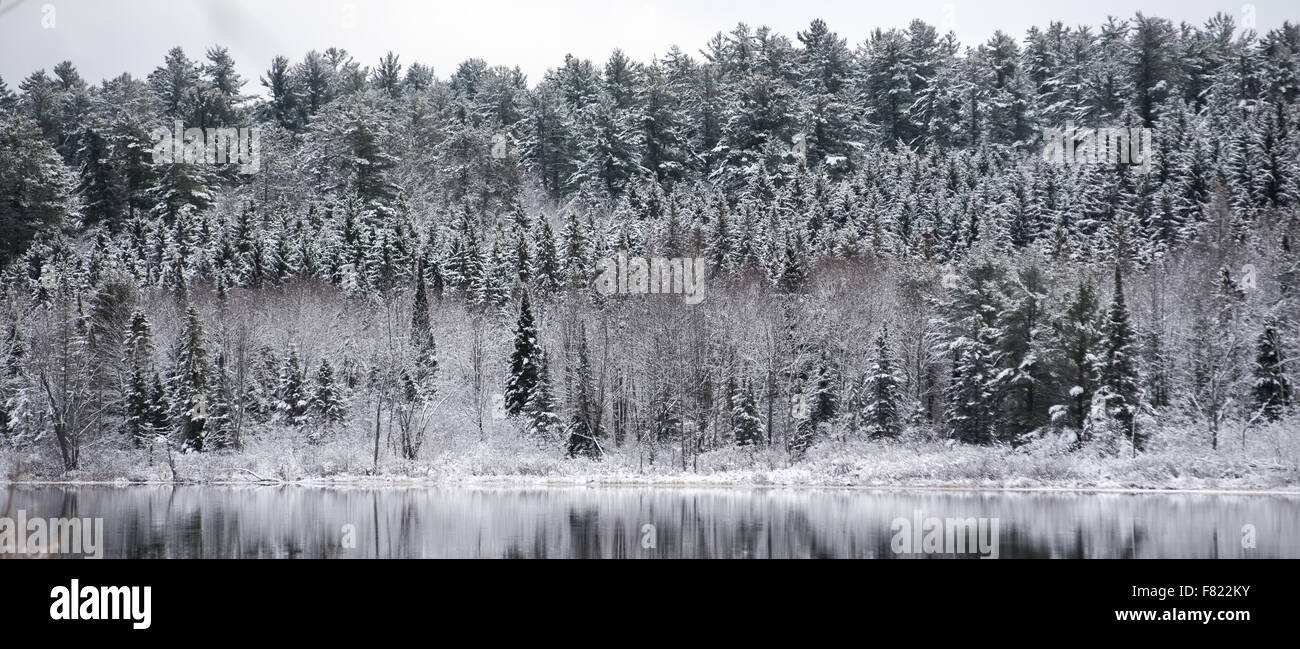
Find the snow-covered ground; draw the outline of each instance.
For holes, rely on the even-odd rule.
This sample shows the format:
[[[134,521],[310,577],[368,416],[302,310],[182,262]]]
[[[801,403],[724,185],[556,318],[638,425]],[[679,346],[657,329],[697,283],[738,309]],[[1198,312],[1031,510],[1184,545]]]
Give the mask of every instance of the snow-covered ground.
[[[418,461],[405,461],[383,448],[377,472],[373,470],[373,439],[336,437],[314,444],[297,435],[264,433],[249,440],[243,452],[225,451],[176,455],[176,477],[183,482],[218,483],[288,482],[376,485],[479,484],[531,485],[570,484],[924,487],[1018,489],[1159,489],[1300,491],[1300,431],[1277,425],[1249,430],[1243,447],[1241,438],[1221,440],[1219,450],[1212,450],[1204,437],[1176,427],[1154,429],[1147,451],[1135,454],[1120,445],[1098,442],[1079,450],[1068,449],[1069,438],[1048,436],[1018,448],[970,446],[911,433],[896,441],[820,441],[802,461],[791,463],[785,452],[773,449],[728,447],[691,456],[684,467],[679,447],[661,446],[653,458],[649,448],[632,444],[608,451],[601,461],[567,458],[561,449],[543,448],[501,430],[481,441],[475,436],[429,442]],[[56,457],[47,450],[0,450],[1,477],[12,482],[74,482],[171,483],[174,476],[164,454],[128,448],[100,449],[88,454],[81,471],[62,475]]]

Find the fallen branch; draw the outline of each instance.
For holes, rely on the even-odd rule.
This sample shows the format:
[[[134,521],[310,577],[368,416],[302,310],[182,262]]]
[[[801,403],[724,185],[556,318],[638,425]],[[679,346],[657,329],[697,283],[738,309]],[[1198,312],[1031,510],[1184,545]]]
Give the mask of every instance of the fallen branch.
[[[261,476],[246,468],[241,468],[240,470],[249,474],[256,478],[260,482],[282,484],[287,484],[284,480],[280,479],[266,478]]]

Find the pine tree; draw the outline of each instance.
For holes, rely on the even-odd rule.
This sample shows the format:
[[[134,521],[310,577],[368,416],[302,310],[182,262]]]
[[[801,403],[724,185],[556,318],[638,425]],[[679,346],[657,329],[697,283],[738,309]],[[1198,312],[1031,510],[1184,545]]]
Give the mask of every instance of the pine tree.
[[[208,362],[205,337],[197,309],[190,304],[186,309],[183,325],[173,353],[173,365],[170,373],[171,419],[180,435],[180,442],[183,449],[201,451],[205,450],[205,444],[211,369]]]
[[[279,401],[278,392],[281,361],[270,347],[262,347],[257,350],[256,359],[251,363],[250,378],[250,386],[247,411],[256,421],[264,423],[272,419],[276,413],[276,406]]]
[[[89,225],[101,224],[114,230],[120,227],[125,200],[125,193],[122,181],[118,176],[119,168],[112,156],[111,145],[103,126],[93,125],[84,128],[82,136],[82,148],[77,152],[80,163],[79,183],[75,191],[82,197],[84,220]]]
[[[864,45],[860,55],[862,62],[858,80],[858,92],[873,122],[879,125],[879,141],[885,146],[891,148],[900,145],[910,145],[915,137],[907,113],[915,100],[912,94],[912,73],[905,34],[895,29],[887,31],[876,29]]]
[[[532,256],[527,239],[530,228],[525,221],[517,224],[514,230],[515,240],[512,262],[517,274],[516,278],[519,287],[525,289],[530,285],[532,278]]]
[[[515,334],[514,349],[510,358],[510,365],[505,390],[505,403],[508,414],[515,415],[523,413],[537,386],[540,352],[535,325],[528,296],[526,291],[521,302],[519,318]]]
[[[277,394],[279,399],[275,409],[288,425],[300,426],[306,423],[310,395],[306,380],[305,373],[298,355],[297,347],[291,345],[283,366],[280,370]]]
[[[425,278],[425,272],[424,259],[417,261],[416,286],[412,304],[411,329],[413,338],[420,338],[433,335],[430,322],[428,293]]]
[[[565,285],[570,290],[576,290],[586,286],[592,277],[595,264],[592,236],[593,234],[583,221],[576,210],[571,210],[566,213],[563,237]]]
[[[644,155],[641,163],[644,168],[654,173],[658,182],[671,184],[683,178],[688,171],[690,151],[689,117],[685,114],[686,101],[670,77],[671,71],[666,69],[662,61],[657,61],[645,68],[644,101],[641,124]]]
[[[505,235],[499,231],[498,236],[494,239],[491,256],[486,260],[484,279],[485,283],[485,303],[495,308],[498,313],[504,314],[508,309],[516,281],[517,271],[512,266],[512,255],[505,249]]]
[[[365,260],[365,267],[368,272],[367,285],[381,294],[388,297],[404,278],[409,269],[408,260],[402,249],[397,233],[390,227],[380,227],[375,230],[373,239]]]
[[[1036,254],[1019,267],[1011,271],[1011,277],[1005,289],[1005,308],[996,316],[995,325],[997,330],[995,351],[1000,369],[992,387],[999,406],[998,438],[1015,445],[1023,436],[1048,423],[1048,402],[1056,387],[1050,364],[1049,325],[1048,306],[1050,289],[1046,275]]]
[[[948,406],[945,417],[955,438],[967,443],[984,444],[992,442],[998,425],[995,398],[996,378],[999,372],[996,348],[999,331],[996,325],[998,315],[1005,310],[1004,297],[1001,288],[1004,270],[995,259],[978,259],[949,293],[949,297],[940,304],[940,310],[946,322],[948,340],[945,347],[951,361],[951,377],[947,391]]]
[[[541,443],[549,445],[560,441],[563,428],[563,424],[557,412],[553,391],[548,358],[544,355],[539,359],[536,385],[525,408],[527,423],[525,433],[531,438]]]
[[[396,163],[395,157],[383,148],[389,137],[388,122],[382,119],[377,108],[359,97],[350,97],[328,104],[322,112],[323,118],[310,121],[309,130],[312,134],[308,165],[328,182],[324,189],[340,195],[352,195],[356,197],[363,213],[374,214],[382,224],[395,214],[394,204],[398,189],[389,177]]]
[[[578,145],[572,107],[566,99],[565,70],[550,71],[533,92],[529,93],[523,119],[520,124],[523,151],[526,162],[541,178],[542,186],[553,196],[562,196],[571,190],[570,182],[578,163]],[[571,61],[573,57],[566,57],[566,69]]]
[[[312,413],[322,422],[326,424],[335,424],[345,420],[346,410],[341,389],[335,379],[333,366],[323,358],[314,377],[314,382],[309,407]]]
[[[284,129],[298,129],[306,119],[301,113],[301,89],[292,75],[287,57],[277,55],[273,60],[271,66],[260,80],[261,84],[268,89],[270,99],[264,107],[265,115]]]
[[[217,352],[213,372],[213,384],[210,391],[211,396],[208,421],[205,427],[206,435],[205,443],[210,450],[239,446],[235,435],[238,415],[234,392],[233,380],[226,368],[226,359],[223,353]]]
[[[160,374],[155,371],[151,384],[149,403],[150,407],[149,425],[148,430],[155,435],[165,435],[171,430],[172,420],[166,391],[163,380]]]
[[[823,348],[816,372],[816,380],[810,406],[809,416],[814,426],[818,426],[830,423],[836,413],[839,401],[835,389],[835,382],[834,369],[828,355],[827,351]]]
[[[715,204],[713,218],[707,244],[707,253],[709,264],[716,272],[730,272],[735,265],[733,250],[734,237],[730,230],[731,226],[725,198],[718,195]]]
[[[147,81],[149,89],[154,96],[155,100],[162,108],[163,116],[169,118],[193,121],[189,119],[187,100],[192,97],[191,90],[199,83],[199,72],[197,64],[188,58],[179,46],[169,51],[163,64],[148,75]]]
[[[802,130],[806,136],[808,165],[814,166],[846,156],[857,133],[857,122],[852,115],[854,108],[849,92],[852,57],[844,40],[830,30],[824,21],[817,19],[810,24],[807,31],[797,33],[797,37],[804,47],[799,56],[798,68]]]
[[[135,446],[141,447],[152,438],[153,411],[154,407],[152,389],[149,378],[151,372],[153,351],[150,323],[144,313],[135,310],[131,317],[131,322],[127,331],[124,344],[126,352],[125,362],[128,368],[127,388],[124,397],[125,405],[125,431]]]
[[[1100,355],[1101,332],[1097,329],[1097,315],[1098,305],[1093,284],[1085,280],[1078,285],[1066,307],[1054,323],[1053,346],[1059,354],[1060,363],[1057,373],[1068,396],[1071,421],[1082,441],[1084,422],[1096,388],[1097,376],[1097,360]]]
[[[1264,328],[1257,341],[1252,392],[1253,408],[1260,413],[1269,421],[1278,421],[1290,406],[1292,397],[1292,384],[1285,367],[1285,349],[1280,336],[1278,323],[1271,319],[1264,323]]]
[[[1136,449],[1142,449],[1145,436],[1137,431],[1134,420],[1140,406],[1139,397],[1138,375],[1136,366],[1137,354],[1132,326],[1129,322],[1129,314],[1124,300],[1121,268],[1117,262],[1114,273],[1114,292],[1102,331],[1104,340],[1099,368],[1099,384],[1107,393],[1106,407],[1109,412],[1123,427],[1124,432]]]
[[[403,381],[407,384],[410,402],[422,404],[432,396],[436,389],[435,382],[439,365],[437,357],[437,343],[427,318],[427,299],[425,297],[426,307],[420,309],[422,279],[418,281],[414,308],[425,314],[422,318],[418,314],[413,314],[410,344],[414,355],[402,372]]]
[[[607,80],[608,90],[596,101],[577,113],[578,136],[582,154],[578,169],[569,182],[575,185],[590,185],[611,197],[621,196],[630,179],[647,172],[640,164],[644,148],[643,118],[641,109],[628,98],[620,99],[620,88],[626,88],[626,92],[633,92],[629,82],[623,83],[618,78],[631,75],[619,74],[614,68],[632,70],[631,64],[621,52],[616,49],[606,68],[607,73],[614,72],[617,76]]]
[[[211,206],[215,198],[213,189],[218,180],[210,165],[206,164],[201,160],[192,162],[178,160],[161,166],[157,173],[153,184],[147,191],[149,199],[153,204],[152,212],[154,217],[169,225],[184,211],[202,212]]]
[[[0,77],[0,112],[6,112],[12,110],[18,103],[17,96],[10,90],[2,77]]]
[[[787,292],[797,292],[802,289],[810,274],[810,266],[804,236],[800,229],[794,233],[792,240],[787,240],[784,249],[785,253],[779,283],[780,288]]]
[[[598,460],[604,452],[599,441],[601,431],[597,422],[597,406],[594,402],[594,395],[591,383],[592,377],[585,331],[579,333],[576,370],[570,381],[571,386],[570,393],[573,404],[573,409],[568,430],[568,456],[573,457],[582,456]]]
[[[746,379],[742,387],[734,392],[731,397],[731,422],[735,443],[740,446],[755,446],[763,444],[762,423],[759,416],[754,389],[751,381]]]
[[[803,458],[816,441],[818,428],[812,419],[804,384],[805,378],[801,375],[793,389],[791,402],[794,419],[794,431],[788,441],[788,449],[791,459],[796,461]]]
[[[888,346],[888,330],[883,326],[875,341],[876,353],[872,366],[868,370],[865,389],[865,401],[862,414],[867,433],[872,437],[896,438],[901,430],[901,401],[899,391],[899,383],[893,368],[893,363]]]
[[[548,295],[558,291],[561,284],[561,277],[562,267],[559,257],[553,232],[548,219],[543,217],[538,219],[539,223],[537,227],[536,238],[536,251],[533,264],[532,275],[537,291],[544,295]]]
[[[69,213],[69,198],[72,181],[56,151],[45,142],[36,123],[20,113],[0,113],[0,268],[21,255],[38,235],[59,228]]]
[[[399,61],[399,57],[390,50],[380,61],[379,65],[371,72],[371,80],[372,86],[386,94],[392,99],[397,99],[401,89],[401,71],[402,67]]]

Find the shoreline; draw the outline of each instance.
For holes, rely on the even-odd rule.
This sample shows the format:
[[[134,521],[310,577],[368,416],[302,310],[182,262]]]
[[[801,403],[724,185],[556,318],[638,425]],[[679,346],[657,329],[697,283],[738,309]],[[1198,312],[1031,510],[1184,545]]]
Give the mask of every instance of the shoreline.
[[[536,449],[514,436],[463,443],[449,443],[427,451],[422,461],[410,461],[389,457],[373,465],[372,448],[348,437],[319,444],[305,444],[277,434],[254,439],[243,450],[180,454],[169,465],[129,448],[106,451],[76,471],[63,472],[49,453],[0,452],[0,484],[14,486],[296,486],[326,488],[536,488],[610,487],[671,488],[782,488],[1027,493],[1164,493],[1300,495],[1300,467],[1294,440],[1214,451],[1191,445],[1182,430],[1171,429],[1156,437],[1151,450],[1136,457],[1117,455],[1102,447],[1067,452],[1051,437],[1018,448],[970,446],[917,438],[885,442],[866,440],[816,445],[796,464],[780,450],[724,447],[705,452],[692,459],[693,467],[683,467],[680,456],[662,453],[648,463],[634,447],[611,450],[601,461],[564,457],[555,449]]]
[[[290,487],[322,489],[424,489],[447,488],[472,489],[565,489],[588,488],[627,489],[734,489],[765,490],[778,489],[894,492],[905,491],[1015,493],[1171,495],[1231,495],[1300,497],[1300,486],[1282,489],[1266,487],[1208,487],[1204,488],[1146,487],[1068,486],[1063,485],[1015,486],[948,484],[923,484],[911,485],[776,483],[760,484],[718,481],[600,479],[595,477],[545,480],[521,480],[498,476],[478,479],[442,479],[395,477],[391,479],[368,477],[352,477],[344,479],[315,478],[292,481],[258,480],[165,481],[93,480],[40,480],[0,481],[0,486],[6,489],[48,487],[126,488],[139,487]]]

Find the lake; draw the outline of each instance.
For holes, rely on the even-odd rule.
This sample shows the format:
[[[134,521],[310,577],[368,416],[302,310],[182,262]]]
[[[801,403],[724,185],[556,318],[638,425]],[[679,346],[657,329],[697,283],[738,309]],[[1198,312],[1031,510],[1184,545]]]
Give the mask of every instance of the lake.
[[[882,490],[819,488],[591,487],[496,488],[462,487],[412,488],[334,488],[299,486],[0,486],[0,518],[15,518],[21,509],[27,518],[102,518],[106,558],[974,558],[991,554],[977,549],[974,534],[966,552],[940,542],[927,548],[922,533],[939,528],[964,539],[960,521],[968,521],[996,544],[998,558],[1300,558],[1300,496],[1175,493],[1104,493]],[[894,552],[896,534],[917,546],[903,554]],[[1246,526],[1253,526],[1253,548],[1242,547]]]

